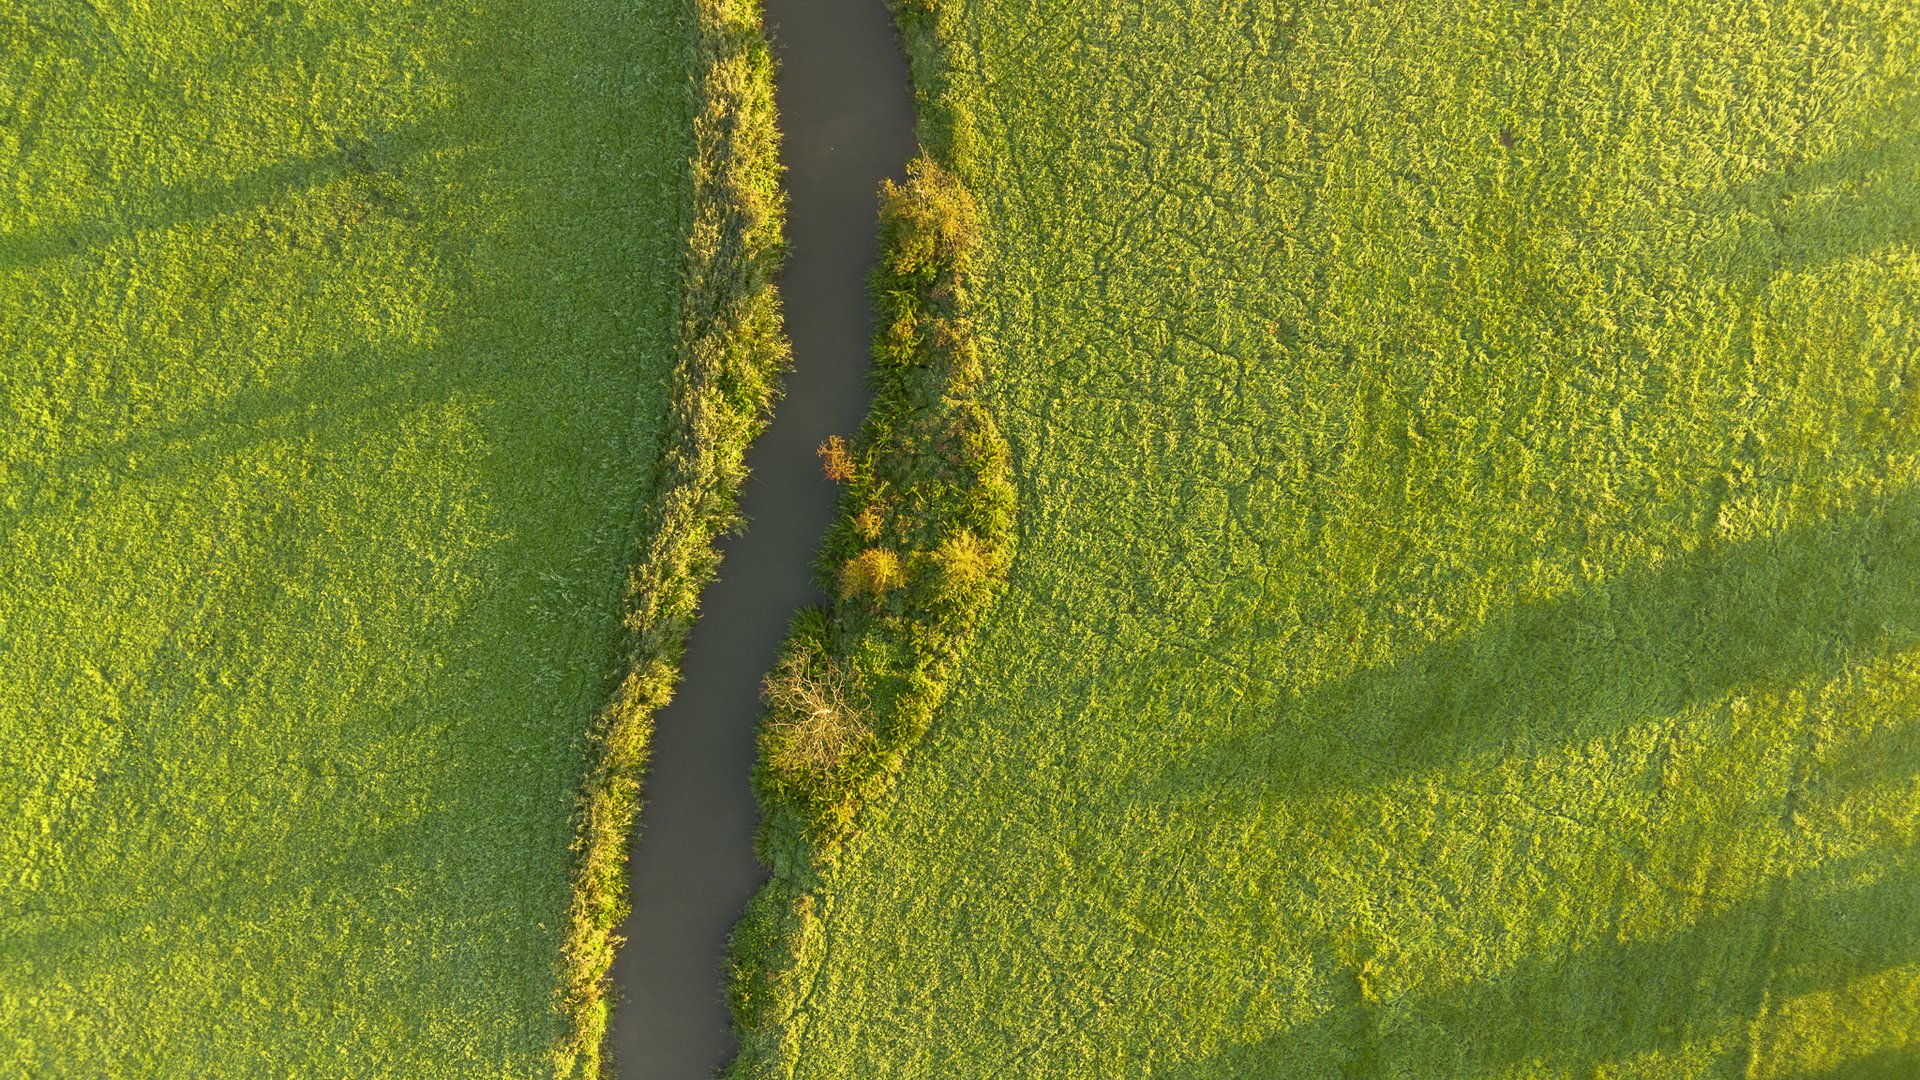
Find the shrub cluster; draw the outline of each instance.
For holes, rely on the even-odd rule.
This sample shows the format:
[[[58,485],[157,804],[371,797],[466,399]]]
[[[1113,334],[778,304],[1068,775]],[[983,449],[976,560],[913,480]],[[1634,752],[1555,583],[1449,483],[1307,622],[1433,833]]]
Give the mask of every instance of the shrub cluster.
[[[562,948],[559,1009],[565,1025],[552,1057],[559,1076],[596,1076],[602,1074],[608,974],[626,913],[626,850],[638,803],[653,714],[671,698],[700,592],[717,571],[716,537],[738,525],[737,494],[745,476],[745,450],[764,425],[789,355],[773,280],[782,255],[783,199],[780,189],[771,61],[756,0],[695,0],[697,30],[692,190],[678,320],[678,351],[668,429],[655,468],[654,501],[646,508],[625,589],[623,654],[589,734],[589,771],[576,808],[571,875],[572,896]]]
[[[773,827],[794,827],[808,844],[830,849],[844,839],[859,805],[893,770],[923,725],[950,666],[1004,572],[1013,511],[1007,451],[981,399],[982,365],[968,303],[968,277],[982,232],[972,198],[954,176],[924,154],[910,163],[904,183],[885,182],[880,195],[881,256],[872,285],[881,330],[874,345],[875,402],[856,440],[830,440],[821,452],[829,474],[843,483],[841,516],[827,538],[822,560],[836,604],[806,631],[791,635],[776,681],[810,665],[831,664],[873,705],[872,739],[829,769],[785,766],[793,756],[775,752],[798,719],[787,714],[791,694],[769,691],[759,789]]]
[[[972,312],[970,283],[984,228],[974,198],[949,166],[963,156],[965,117],[948,102],[941,66],[948,9],[933,0],[901,0],[894,8],[913,67],[921,108],[923,153],[909,165],[904,183],[885,183],[880,193],[881,256],[872,284],[879,329],[874,345],[874,404],[857,439],[822,447],[825,471],[843,485],[840,519],[830,533],[820,563],[835,604],[797,617],[775,674],[768,679],[756,785],[765,816],[760,852],[773,874],[734,933],[730,993],[742,1049],[728,1076],[789,1076],[794,1055],[780,1040],[820,957],[817,882],[853,832],[859,810],[887,787],[930,721],[1012,561],[1014,503],[1009,452],[984,401],[984,368]]]

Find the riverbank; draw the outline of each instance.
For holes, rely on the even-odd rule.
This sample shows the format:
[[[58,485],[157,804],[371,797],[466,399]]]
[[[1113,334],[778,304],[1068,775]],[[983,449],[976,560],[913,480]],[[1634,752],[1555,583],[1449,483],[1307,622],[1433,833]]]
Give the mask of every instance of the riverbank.
[[[797,619],[769,681],[754,787],[767,818],[759,847],[772,875],[733,935],[731,1000],[742,1043],[730,1077],[780,1076],[792,1071],[798,1048],[790,1026],[824,950],[818,884],[856,830],[861,811],[890,788],[940,706],[969,643],[998,593],[1012,559],[1014,499],[1007,446],[986,403],[986,370],[972,304],[975,264],[984,229],[975,200],[950,165],[966,157],[968,120],[946,93],[942,71],[946,11],[938,6],[894,6],[913,73],[922,153],[909,164],[905,182],[883,184],[880,202],[881,256],[869,287],[880,318],[872,347],[874,404],[854,437],[823,453],[829,474],[845,487],[818,568],[830,601]]]
[[[771,61],[756,4],[749,0],[696,0],[696,88],[690,173],[693,193],[679,312],[679,354],[673,375],[670,425],[655,467],[655,496],[640,534],[645,544],[626,587],[625,646],[615,685],[590,734],[592,767],[583,789],[576,830],[573,894],[563,955],[569,1035],[555,1053],[561,1072],[598,1075],[607,1022],[609,975],[619,941],[613,932],[627,915],[627,852],[651,745],[654,714],[673,697],[701,595],[721,564],[716,540],[743,522],[736,506],[746,472],[745,453],[764,426],[788,355],[774,283],[782,247],[782,217]]]

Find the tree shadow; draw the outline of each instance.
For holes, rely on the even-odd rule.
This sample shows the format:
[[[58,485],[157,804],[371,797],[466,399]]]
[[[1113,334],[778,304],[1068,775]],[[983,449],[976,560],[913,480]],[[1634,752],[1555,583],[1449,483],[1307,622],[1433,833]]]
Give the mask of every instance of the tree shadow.
[[[461,393],[489,395],[511,387],[510,375],[486,357],[427,349],[363,347],[318,355],[298,365],[286,380],[255,383],[221,401],[181,419],[137,426],[90,448],[48,462],[16,464],[24,494],[12,510],[0,506],[0,546],[18,530],[51,514],[74,515],[129,483],[189,482],[272,442],[306,439],[331,446],[388,431],[409,413]]]
[[[1706,1049],[1714,1060],[1705,1075],[1746,1076],[1751,1057],[1766,1054],[1752,1026],[1766,1002],[1787,1001],[1800,994],[1841,988],[1856,978],[1920,962],[1920,851],[1910,850],[1837,863],[1801,878],[1775,877],[1761,891],[1672,934],[1645,940],[1603,942],[1561,956],[1528,958],[1510,970],[1455,986],[1385,1000],[1373,996],[1350,968],[1335,991],[1339,1003],[1316,1019],[1263,1041],[1233,1047],[1157,1074],[1163,1080],[1240,1076],[1326,1077],[1511,1075],[1515,1067],[1579,1076],[1644,1055]],[[1893,1049],[1862,1056],[1820,1077],[1908,1076],[1898,1068],[1915,1060],[1911,1049]],[[1851,879],[1880,869],[1866,885]]]
[[[223,832],[245,833],[286,805],[337,804],[337,816],[352,815],[370,797],[393,797],[369,782],[411,773],[431,787],[436,769],[419,761],[385,763],[376,767],[335,760],[303,760],[291,752],[284,758],[251,762],[252,768],[233,771],[228,788],[195,792],[195,799],[219,803],[228,813],[209,828],[174,831],[168,852],[152,851],[129,857],[93,833],[71,836],[68,857],[84,866],[102,854],[118,859],[120,874],[95,882],[83,906],[61,911],[28,891],[9,896],[0,905],[0,955],[33,957],[39,962],[80,967],[103,940],[133,939],[126,947],[163,954],[172,943],[139,934],[142,927],[191,926],[208,911],[241,910],[262,918],[286,894],[324,895],[348,880],[380,880],[410,829],[453,829],[458,807],[444,796],[423,798],[423,812],[412,820],[362,813],[353,831],[283,831],[278,844],[251,849],[243,861],[225,848]],[[158,651],[143,683],[145,712],[164,721],[193,686],[180,632],[192,628],[184,618],[169,631],[170,647]],[[137,828],[175,816],[182,808],[156,802],[154,791],[141,789],[139,771],[104,770],[93,779],[100,798],[124,804],[120,826]],[[423,705],[421,695],[409,695],[378,711],[396,727]],[[461,756],[460,744],[433,746],[434,755]],[[179,847],[193,851],[196,857],[179,858]],[[145,738],[143,750],[154,750],[153,739]]]
[[[0,272],[25,269],[50,259],[75,255],[117,238],[201,223],[273,204],[348,177],[368,180],[392,173],[414,158],[433,150],[437,143],[430,133],[413,127],[338,138],[328,152],[288,158],[234,178],[196,180],[125,198],[115,212],[87,220],[0,235]],[[382,185],[368,183],[360,194],[388,212],[405,212],[402,203]]]
[[[1759,178],[1729,193],[1733,204],[1746,206],[1773,225],[1778,242],[1773,252],[1778,269],[1806,270],[1856,257],[1869,257],[1898,247],[1920,252],[1920,98],[1908,97],[1889,106],[1876,121],[1860,125],[1862,130],[1876,133],[1823,158]]]
[[[1794,1074],[1791,1080],[1912,1080],[1920,1075],[1920,1043],[1911,1043],[1907,1046],[1884,1048],[1863,1056],[1843,1061],[1827,1068]]]
[[[1230,732],[1189,752],[1149,784],[1147,798],[1176,801],[1203,792],[1251,807],[1269,799],[1310,800],[1335,792],[1365,792],[1409,776],[1546,753],[1608,735],[1643,719],[1667,716],[1743,687],[1835,677],[1854,659],[1920,644],[1920,490],[1907,492],[1768,537],[1702,549],[1655,567],[1630,570],[1599,586],[1563,598],[1526,604],[1464,636],[1301,693],[1245,708]]]
[[[1172,802],[1196,798],[1253,816],[1277,801],[1310,818],[1317,802],[1376,791],[1403,779],[1550,754],[1745,689],[1836,679],[1862,659],[1891,656],[1920,643],[1920,491],[1907,490],[1771,536],[1711,547],[1561,598],[1522,606],[1470,633],[1332,683],[1245,710],[1231,733],[1190,753],[1149,785],[1147,798]],[[1711,1048],[1715,1075],[1741,1076],[1754,1049],[1746,1028],[1766,1003],[1843,987],[1854,979],[1920,962],[1920,851],[1875,852],[1769,880],[1760,891],[1657,940],[1605,941],[1561,955],[1531,957],[1505,972],[1449,989],[1378,999],[1359,973],[1333,962],[1332,1007],[1317,1020],[1164,1073],[1165,1077],[1259,1076],[1504,1075],[1516,1068],[1580,1076],[1635,1057]],[[1879,725],[1827,751],[1819,773],[1822,795],[1906,784],[1920,767],[1912,725]],[[1855,1060],[1832,1076],[1894,1076],[1910,1056],[1884,1050]]]

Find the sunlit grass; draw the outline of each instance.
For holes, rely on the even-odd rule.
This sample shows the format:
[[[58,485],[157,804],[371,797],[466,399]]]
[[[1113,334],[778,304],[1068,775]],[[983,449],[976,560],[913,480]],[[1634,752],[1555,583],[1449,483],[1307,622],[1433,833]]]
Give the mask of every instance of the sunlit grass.
[[[27,1075],[454,1075],[538,1073],[563,1023],[552,1011],[583,737],[613,659],[621,586],[665,408],[686,208],[691,11],[682,4],[552,4],[102,3],[29,4],[0,11],[0,813],[0,1073]]]
[[[1009,584],[928,735],[803,905],[812,918],[784,1047],[806,1077],[1903,1076],[1919,1068],[1920,950],[1920,611],[1920,232],[1920,9],[1890,2],[1535,6],[960,2],[949,4],[954,138],[988,226],[975,289],[993,404],[1015,453],[1020,533]]]

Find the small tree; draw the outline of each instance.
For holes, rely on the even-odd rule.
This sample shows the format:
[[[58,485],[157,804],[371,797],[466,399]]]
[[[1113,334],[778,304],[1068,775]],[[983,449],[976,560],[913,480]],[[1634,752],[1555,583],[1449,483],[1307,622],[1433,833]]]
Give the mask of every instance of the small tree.
[[[878,541],[885,524],[885,516],[877,506],[868,503],[853,519],[853,527],[857,535],[869,542]]]

